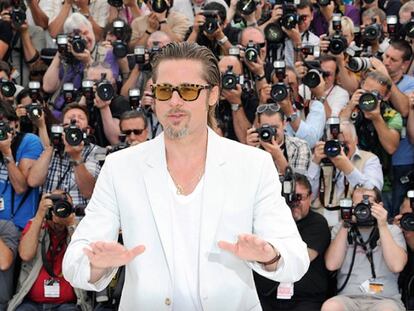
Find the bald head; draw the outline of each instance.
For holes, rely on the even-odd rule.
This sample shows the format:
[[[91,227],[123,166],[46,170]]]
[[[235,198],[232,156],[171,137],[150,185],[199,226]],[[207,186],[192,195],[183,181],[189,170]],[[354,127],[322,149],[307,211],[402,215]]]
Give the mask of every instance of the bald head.
[[[241,75],[243,71],[242,66],[242,64],[239,59],[235,56],[223,56],[219,62],[219,68],[221,73],[225,73],[228,67],[228,66],[232,66],[234,74]]]
[[[250,40],[257,44],[257,43],[261,43],[265,42],[265,38],[263,33],[259,28],[251,27],[247,27],[242,31],[240,39],[240,43],[242,46],[246,46]]]

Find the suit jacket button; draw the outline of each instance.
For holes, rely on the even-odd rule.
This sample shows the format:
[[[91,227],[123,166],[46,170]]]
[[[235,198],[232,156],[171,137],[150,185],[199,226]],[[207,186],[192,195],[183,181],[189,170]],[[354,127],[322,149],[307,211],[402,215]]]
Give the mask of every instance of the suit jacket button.
[[[171,306],[171,299],[167,298],[165,300],[165,304],[169,306],[170,304]]]

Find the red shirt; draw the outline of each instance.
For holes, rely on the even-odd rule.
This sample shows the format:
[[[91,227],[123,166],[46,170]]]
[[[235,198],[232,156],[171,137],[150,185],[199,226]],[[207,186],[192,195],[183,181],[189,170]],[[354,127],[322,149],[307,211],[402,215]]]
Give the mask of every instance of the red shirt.
[[[28,299],[34,302],[41,303],[54,303],[58,304],[76,302],[76,296],[72,287],[62,276],[62,264],[65,251],[67,247],[66,243],[67,231],[57,234],[46,224],[42,227],[49,232],[51,244],[46,254],[47,260],[52,263],[51,249],[55,250],[56,253],[53,259],[53,271],[58,281],[59,279],[60,293],[59,298],[53,298],[45,297],[44,292],[44,281],[52,278],[48,273],[43,265],[35,282],[27,295]],[[33,221],[29,221],[22,233],[22,237],[27,233]],[[42,247],[40,243],[37,247]],[[61,247],[58,247],[60,243]]]

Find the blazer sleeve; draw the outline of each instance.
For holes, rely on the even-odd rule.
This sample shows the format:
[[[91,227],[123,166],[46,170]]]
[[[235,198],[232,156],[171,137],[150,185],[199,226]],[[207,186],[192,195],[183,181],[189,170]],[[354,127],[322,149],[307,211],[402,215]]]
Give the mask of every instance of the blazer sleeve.
[[[117,241],[120,227],[120,219],[115,190],[113,184],[113,180],[111,156],[107,158],[96,183],[92,197],[85,211],[85,216],[80,222],[72,236],[71,241],[65,253],[63,261],[63,274],[66,280],[70,282],[73,287],[80,288],[86,290],[101,291],[107,286],[115,274],[118,269],[108,269],[108,273],[94,284],[89,283],[90,275],[90,265],[88,257],[84,254],[83,249],[87,247],[91,242],[102,241]]]
[[[253,233],[264,239],[273,245],[282,256],[276,271],[270,272],[263,269],[262,265],[256,262],[248,262],[248,265],[258,273],[265,277],[278,282],[295,282],[301,279],[306,272],[310,263],[306,245],[301,238],[296,225],[294,221],[290,210],[281,194],[281,186],[277,172],[270,155],[266,153],[262,162],[261,177],[257,192],[254,208]]]

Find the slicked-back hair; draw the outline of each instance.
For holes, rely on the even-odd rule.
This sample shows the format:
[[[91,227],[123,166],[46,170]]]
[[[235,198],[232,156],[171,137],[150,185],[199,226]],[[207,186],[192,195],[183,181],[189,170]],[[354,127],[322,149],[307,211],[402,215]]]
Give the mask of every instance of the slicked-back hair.
[[[155,55],[151,63],[153,70],[152,79],[155,84],[157,78],[159,65],[162,61],[173,60],[190,60],[202,62],[203,71],[202,69],[202,77],[207,83],[213,87],[215,86],[220,87],[220,81],[221,81],[217,58],[208,47],[201,46],[195,43],[182,42],[178,43],[174,42],[163,47],[161,51]],[[215,105],[208,107],[208,125],[212,128],[216,128],[217,124],[215,117]]]

